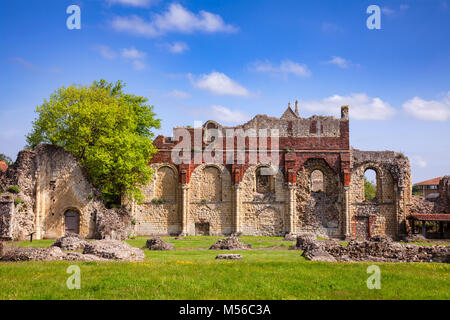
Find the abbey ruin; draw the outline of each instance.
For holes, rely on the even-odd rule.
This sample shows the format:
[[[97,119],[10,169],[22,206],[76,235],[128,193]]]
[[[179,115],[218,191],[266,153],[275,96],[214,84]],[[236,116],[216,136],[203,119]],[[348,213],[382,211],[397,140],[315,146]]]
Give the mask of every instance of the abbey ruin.
[[[297,104],[294,112],[289,106],[280,118],[258,115],[245,124],[234,127],[225,127],[214,121],[207,121],[200,129],[203,137],[202,146],[208,145],[208,131],[212,129],[224,132],[228,129],[279,129],[278,163],[250,163],[249,159],[253,150],[245,139],[245,161],[209,163],[201,159],[199,164],[194,161],[196,149],[192,149],[192,160],[177,164],[172,160],[172,151],[182,141],[158,135],[154,142],[159,151],[152,159],[150,165],[154,170],[153,180],[143,189],[145,198],[142,203],[124,202],[121,209],[106,209],[100,200],[99,191],[95,190],[73,156],[60,148],[42,144],[34,149],[20,152],[16,163],[0,176],[0,189],[4,191],[0,198],[0,239],[24,239],[33,233],[35,238],[58,238],[69,230],[85,237],[122,238],[133,236],[166,235],[227,235],[235,233],[250,235],[279,236],[290,234],[314,233],[320,236],[338,238],[367,238],[377,235],[385,235],[395,238],[410,232],[409,220],[411,197],[411,181],[409,159],[402,154],[392,151],[360,151],[351,147],[349,141],[349,107],[341,107],[341,117],[325,116],[299,117]],[[369,169],[376,171],[376,197],[369,201],[364,198],[364,172]],[[12,185],[18,185],[21,190],[15,193],[7,188]],[[194,136],[194,129],[187,126],[186,130]],[[219,157],[226,158],[224,149]],[[270,175],[262,170],[270,168]]]

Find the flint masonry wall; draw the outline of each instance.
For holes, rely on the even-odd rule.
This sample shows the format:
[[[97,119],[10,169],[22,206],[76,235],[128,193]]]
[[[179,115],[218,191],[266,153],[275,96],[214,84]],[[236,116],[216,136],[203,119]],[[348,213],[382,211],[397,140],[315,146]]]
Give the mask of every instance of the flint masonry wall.
[[[354,238],[360,236],[361,231],[359,227],[367,228],[368,236],[379,235],[387,235],[395,238],[395,237],[408,231],[406,221],[409,212],[407,204],[411,202],[411,181],[409,165],[409,161],[403,154],[391,151],[376,152],[372,151],[363,151],[352,149],[352,172],[350,190],[350,204],[351,234]],[[376,180],[377,184],[376,197],[371,201],[365,200],[364,193],[364,172],[369,169],[376,171]]]

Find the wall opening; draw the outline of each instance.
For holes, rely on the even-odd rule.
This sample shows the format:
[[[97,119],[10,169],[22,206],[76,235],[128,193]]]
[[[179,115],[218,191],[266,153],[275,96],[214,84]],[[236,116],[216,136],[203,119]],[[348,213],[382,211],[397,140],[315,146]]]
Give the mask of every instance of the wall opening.
[[[80,215],[78,211],[73,209],[70,209],[66,211],[64,215],[65,219],[65,233],[72,233],[79,234],[80,216]]]
[[[313,192],[317,192],[321,191],[324,192],[324,176],[321,170],[314,170],[311,174],[311,191]]]
[[[377,199],[377,184],[378,178],[377,173],[375,170],[371,169],[367,169],[364,174],[364,199],[367,201],[372,201]]]
[[[209,222],[198,222],[200,223],[195,223],[195,234],[198,236],[209,236],[210,234],[210,226]]]

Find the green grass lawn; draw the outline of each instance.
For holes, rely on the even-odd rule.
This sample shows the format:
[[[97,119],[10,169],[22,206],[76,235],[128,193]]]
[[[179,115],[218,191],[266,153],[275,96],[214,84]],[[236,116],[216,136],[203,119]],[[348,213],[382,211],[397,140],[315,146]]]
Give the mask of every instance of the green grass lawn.
[[[38,262],[0,263],[0,299],[450,299],[450,268],[449,264],[389,263],[376,263],[381,268],[381,290],[369,290],[366,285],[366,281],[369,276],[366,272],[368,266],[375,263],[324,263],[308,261],[301,257],[301,252],[287,249],[294,242],[288,242],[276,237],[242,237],[243,242],[251,243],[255,250],[235,251],[243,255],[242,261],[231,261],[215,260],[216,254],[224,252],[206,250],[209,246],[217,241],[218,237],[189,237],[185,240],[175,240],[169,237],[163,239],[175,245],[175,250],[170,252],[146,251],[146,261],[137,263],[111,262]],[[69,290],[66,286],[66,280],[70,275],[66,273],[67,266],[75,264],[81,267],[81,290]],[[49,247],[54,240],[38,240],[32,242],[17,242],[12,245]],[[140,238],[126,241],[135,247],[144,247],[146,238]]]

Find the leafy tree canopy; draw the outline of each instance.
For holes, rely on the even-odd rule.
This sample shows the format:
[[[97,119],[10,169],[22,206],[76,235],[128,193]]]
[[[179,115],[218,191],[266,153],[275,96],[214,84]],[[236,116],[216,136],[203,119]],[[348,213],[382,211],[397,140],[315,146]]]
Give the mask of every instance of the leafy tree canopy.
[[[11,158],[1,153],[0,154],[0,161],[3,161],[4,162],[9,166],[13,164],[13,162]]]
[[[372,182],[368,180],[368,179],[364,177],[364,184],[365,198],[366,200],[370,200],[374,198],[376,195],[376,185]]]
[[[123,195],[136,200],[142,200],[140,188],[150,180],[152,172],[148,165],[150,159],[157,150],[152,144],[153,128],[160,128],[160,119],[156,119],[153,111],[153,106],[146,104],[148,99],[130,94],[125,94],[123,90],[125,86],[123,82],[109,83],[103,79],[88,86],[75,85],[60,88],[56,91],[36,109],[38,116],[34,122],[32,132],[26,137],[30,148],[42,143],[47,143],[60,146],[78,157],[81,165],[86,168],[94,185],[102,190],[103,194],[107,200],[116,202]]]

